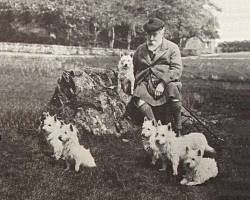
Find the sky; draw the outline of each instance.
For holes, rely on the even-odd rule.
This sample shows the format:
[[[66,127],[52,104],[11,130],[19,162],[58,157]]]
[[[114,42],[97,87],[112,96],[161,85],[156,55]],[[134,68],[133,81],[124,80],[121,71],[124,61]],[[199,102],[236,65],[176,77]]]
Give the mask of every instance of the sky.
[[[212,3],[213,2],[222,9],[222,12],[216,13],[218,12],[215,13],[218,18],[219,23],[220,27],[219,31],[220,37],[221,37],[219,41],[231,41],[238,40],[236,41],[246,40],[250,40],[250,0],[212,0]]]

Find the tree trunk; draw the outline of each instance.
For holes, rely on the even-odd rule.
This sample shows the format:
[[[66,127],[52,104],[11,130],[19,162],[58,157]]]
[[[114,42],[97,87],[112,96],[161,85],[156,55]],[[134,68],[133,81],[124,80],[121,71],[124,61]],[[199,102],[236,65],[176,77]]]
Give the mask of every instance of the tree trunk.
[[[132,37],[131,31],[128,31],[127,41],[128,43],[127,49],[130,50],[131,49],[131,45]]]
[[[113,26],[112,26],[109,31],[109,35],[108,33],[109,37],[109,47],[113,49],[114,47],[115,35],[115,31]]]
[[[135,37],[136,35],[135,26],[136,24],[135,23],[131,23],[129,26],[129,28],[127,38],[128,45],[127,48],[129,51],[131,49],[131,45],[132,37]]]
[[[97,42],[99,34],[100,34],[101,30],[98,30],[98,26],[97,23],[94,23],[94,46],[96,47],[97,46]]]
[[[190,40],[191,37],[186,38],[188,37],[186,37],[184,38],[182,38],[180,42],[180,48],[183,49],[184,49],[189,38]]]

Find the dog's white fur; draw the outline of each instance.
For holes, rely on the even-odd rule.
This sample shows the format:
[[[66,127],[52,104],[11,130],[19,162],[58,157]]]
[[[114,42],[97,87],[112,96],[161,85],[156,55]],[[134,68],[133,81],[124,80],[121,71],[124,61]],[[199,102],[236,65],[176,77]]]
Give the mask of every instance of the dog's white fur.
[[[78,141],[77,132],[78,132],[76,128],[76,127],[71,124],[66,124],[62,121],[57,119],[56,115],[52,116],[47,112],[44,112],[43,114],[43,118],[41,121],[40,129],[44,132],[45,137],[48,143],[52,146],[53,150],[53,158],[54,156],[56,160],[58,160],[62,157],[63,145],[62,141],[59,140],[58,137],[63,134],[68,133],[74,140]]]
[[[161,171],[162,170],[166,170],[166,164],[165,159],[169,159],[172,163],[173,175],[178,175],[178,171],[177,171],[179,163],[184,157],[186,153],[186,146],[187,146],[192,149],[200,149],[202,157],[205,151],[211,152],[215,152],[213,148],[209,146],[205,136],[201,133],[190,133],[186,135],[177,138],[170,125],[169,124],[167,125],[158,125],[157,130],[157,132],[155,138],[155,142],[158,147],[160,150],[162,157],[163,162]]]
[[[118,89],[117,87],[118,92],[120,92],[122,87],[122,82],[124,79],[128,79],[131,83],[131,96],[133,93],[135,80],[134,73],[133,57],[133,53],[127,54],[126,54],[122,52],[120,54],[120,59],[118,65]]]
[[[48,136],[50,134],[61,127],[61,122],[57,119],[56,115],[52,116],[47,112],[45,112],[42,114],[43,118],[39,120],[41,120],[41,122],[40,129],[45,132],[43,133]]]
[[[155,140],[157,130],[157,126],[158,126],[155,120],[148,120],[147,117],[144,117],[144,121],[142,127],[142,133],[141,133],[144,150],[151,153],[152,157],[152,159],[151,163],[154,165],[155,165],[157,160],[162,157],[161,154],[159,147],[156,145]]]
[[[154,120],[150,120],[146,118],[148,117],[144,117],[144,121],[142,125],[142,130],[141,134],[143,141],[143,146],[145,151],[151,150],[150,149],[150,137],[156,133],[156,128]]]
[[[185,175],[184,173],[183,178],[180,183],[180,184],[185,185],[190,185],[188,186],[194,185],[198,185],[203,183],[211,178],[216,177],[218,173],[218,168],[215,159],[211,158],[203,158],[201,155],[201,150],[192,150],[188,148],[190,147],[186,147],[186,154],[183,159],[184,160],[183,165],[184,163]]]
[[[79,171],[81,165],[87,167],[96,167],[96,164],[94,159],[92,155],[91,154],[89,149],[84,148],[84,146],[80,145],[78,141],[77,141],[68,134],[64,134],[60,136],[59,137],[63,144],[63,156],[65,159],[67,167],[65,170],[69,170],[70,166],[70,162],[71,160],[75,161],[75,171]]]

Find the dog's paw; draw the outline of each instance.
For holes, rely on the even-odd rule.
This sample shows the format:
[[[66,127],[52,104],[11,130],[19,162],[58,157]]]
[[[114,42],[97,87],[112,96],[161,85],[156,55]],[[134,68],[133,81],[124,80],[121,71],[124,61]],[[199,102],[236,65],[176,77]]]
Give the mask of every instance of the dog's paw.
[[[152,158],[151,164],[154,165],[156,164],[156,158]]]
[[[62,157],[56,156],[55,155],[55,159],[58,160]]]
[[[75,165],[75,171],[78,172],[79,172],[80,166],[79,165]]]
[[[198,182],[194,182],[190,181],[192,182],[187,182],[186,185],[190,186],[194,186],[200,184]]]
[[[186,185],[188,183],[187,178],[186,180],[185,178],[181,180],[180,183],[182,185]]]
[[[166,171],[166,168],[162,168],[160,169],[158,170],[160,171]]]
[[[174,176],[177,176],[178,174],[177,170],[176,172],[175,170],[173,173]]]
[[[70,168],[68,167],[64,169],[63,172],[63,173],[68,172]]]

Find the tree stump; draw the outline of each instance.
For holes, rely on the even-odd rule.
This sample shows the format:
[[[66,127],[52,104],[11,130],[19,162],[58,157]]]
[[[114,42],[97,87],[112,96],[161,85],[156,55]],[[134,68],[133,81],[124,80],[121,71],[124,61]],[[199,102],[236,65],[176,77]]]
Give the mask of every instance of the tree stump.
[[[126,114],[126,104],[118,94],[116,90],[117,80],[117,76],[115,72],[111,70],[92,68],[85,68],[82,70],[67,70],[63,72],[61,76],[57,81],[57,86],[51,99],[48,106],[50,112],[57,114],[60,117],[67,122],[72,122],[76,124],[79,130],[86,131],[95,135],[113,134],[119,136],[135,128],[136,128],[130,119]]]

